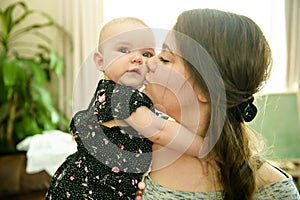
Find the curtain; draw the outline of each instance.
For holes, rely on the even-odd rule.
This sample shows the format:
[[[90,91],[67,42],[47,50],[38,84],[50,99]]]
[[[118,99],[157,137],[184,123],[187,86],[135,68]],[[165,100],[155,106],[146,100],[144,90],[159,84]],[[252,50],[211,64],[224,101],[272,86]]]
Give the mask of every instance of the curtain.
[[[71,51],[70,46],[65,37],[60,43],[60,47],[59,48],[65,60],[64,73],[63,78],[58,79],[57,85],[59,93],[58,105],[59,109],[70,119],[74,112],[80,109],[86,108],[87,102],[89,101],[99,79],[100,74],[93,62],[92,55],[97,46],[99,32],[101,24],[103,20],[103,15],[102,0],[60,0],[58,3],[58,21],[66,30],[70,32],[73,40],[73,51]]]
[[[285,1],[286,7],[286,19],[287,41],[287,86],[290,90],[295,88],[298,90],[297,95],[298,118],[299,123],[300,125],[300,115],[299,117],[300,109],[300,54],[300,1],[298,0],[287,0]]]
[[[287,46],[287,87],[288,89],[292,89],[297,88],[299,91],[300,71],[300,1],[298,0],[287,0],[285,1],[286,9],[286,14]]]

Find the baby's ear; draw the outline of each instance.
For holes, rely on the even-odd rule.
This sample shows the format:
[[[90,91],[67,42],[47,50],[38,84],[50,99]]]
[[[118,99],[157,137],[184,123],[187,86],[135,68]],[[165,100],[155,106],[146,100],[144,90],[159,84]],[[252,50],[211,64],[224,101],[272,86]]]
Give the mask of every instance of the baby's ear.
[[[206,95],[202,92],[198,92],[197,97],[199,102],[206,103],[210,102],[209,101],[209,100]]]
[[[95,52],[93,57],[94,63],[95,63],[98,70],[103,71],[104,71],[103,62],[103,58],[101,53],[99,52]]]

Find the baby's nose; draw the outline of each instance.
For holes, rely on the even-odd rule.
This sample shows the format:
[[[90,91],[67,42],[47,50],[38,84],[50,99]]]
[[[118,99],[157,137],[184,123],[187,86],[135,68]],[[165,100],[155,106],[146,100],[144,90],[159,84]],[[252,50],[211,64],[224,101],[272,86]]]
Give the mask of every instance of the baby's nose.
[[[136,54],[135,54],[132,59],[132,62],[135,63],[139,64],[139,65],[143,64],[143,60],[142,55]]]

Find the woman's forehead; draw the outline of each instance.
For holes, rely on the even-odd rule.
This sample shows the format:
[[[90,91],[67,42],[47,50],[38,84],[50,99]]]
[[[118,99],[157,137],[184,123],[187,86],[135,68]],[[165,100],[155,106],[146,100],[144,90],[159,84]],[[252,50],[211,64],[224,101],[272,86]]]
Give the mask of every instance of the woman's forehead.
[[[180,55],[180,50],[179,52],[178,46],[176,41],[177,41],[175,35],[176,37],[176,32],[172,30],[171,29],[168,33],[162,46],[162,49],[173,53],[175,55]]]

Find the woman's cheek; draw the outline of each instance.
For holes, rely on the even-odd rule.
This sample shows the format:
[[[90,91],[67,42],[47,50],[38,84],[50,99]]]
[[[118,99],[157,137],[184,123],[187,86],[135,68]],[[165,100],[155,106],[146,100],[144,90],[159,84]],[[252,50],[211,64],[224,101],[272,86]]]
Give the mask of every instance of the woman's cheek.
[[[161,101],[164,88],[162,86],[152,83],[148,83],[147,82],[146,87],[143,91],[145,94],[149,96],[149,97],[153,102],[155,104],[162,103],[159,101]]]

